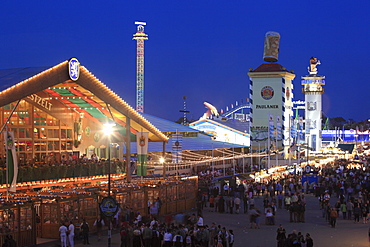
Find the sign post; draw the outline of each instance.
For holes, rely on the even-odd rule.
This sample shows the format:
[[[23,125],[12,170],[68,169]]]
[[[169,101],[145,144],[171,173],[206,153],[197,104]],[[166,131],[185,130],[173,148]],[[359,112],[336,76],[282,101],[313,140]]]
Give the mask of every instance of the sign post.
[[[109,195],[103,199],[99,205],[99,206],[101,213],[109,219],[108,222],[108,247],[112,246],[111,245],[111,218],[117,214],[119,208],[119,204],[114,198]]]

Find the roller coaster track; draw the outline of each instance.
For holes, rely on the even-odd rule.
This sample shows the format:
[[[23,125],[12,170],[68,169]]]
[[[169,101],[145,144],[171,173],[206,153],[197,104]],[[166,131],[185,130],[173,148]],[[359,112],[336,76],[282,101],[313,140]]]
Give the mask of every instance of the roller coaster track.
[[[231,109],[228,111],[222,114],[221,113],[221,117],[228,117],[234,113],[240,110],[245,109],[250,109],[251,105],[250,107],[250,103],[246,103],[244,104],[243,104]]]

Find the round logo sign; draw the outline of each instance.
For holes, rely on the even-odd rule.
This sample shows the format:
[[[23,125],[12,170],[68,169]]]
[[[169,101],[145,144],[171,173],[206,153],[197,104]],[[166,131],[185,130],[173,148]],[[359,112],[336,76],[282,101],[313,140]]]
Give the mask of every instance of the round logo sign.
[[[306,173],[310,173],[311,171],[311,166],[310,165],[306,165],[305,167],[305,171]]]
[[[77,81],[79,77],[80,73],[80,69],[79,65],[80,65],[79,61],[75,58],[71,58],[68,63],[69,71],[69,75],[71,80],[73,81]]]
[[[95,142],[99,142],[100,138],[100,134],[97,132],[95,132],[94,136],[94,140]]]
[[[89,138],[91,131],[91,130],[89,126],[88,125],[85,129],[85,133],[87,137],[88,136]]]
[[[119,208],[119,204],[117,202],[114,198],[109,196],[110,197],[104,197],[99,206],[101,211],[106,217],[110,217],[114,216],[117,212]]]
[[[262,88],[261,91],[261,97],[266,100],[270,100],[274,95],[274,91],[272,87],[268,86],[266,86]]]

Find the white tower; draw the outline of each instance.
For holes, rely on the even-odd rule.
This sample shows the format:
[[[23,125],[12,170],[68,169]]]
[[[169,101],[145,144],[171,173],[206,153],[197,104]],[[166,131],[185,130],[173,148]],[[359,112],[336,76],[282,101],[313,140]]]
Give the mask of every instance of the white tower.
[[[280,36],[278,32],[266,32],[264,47],[264,61],[266,62],[248,73],[250,80],[250,99],[251,109],[250,118],[252,126],[251,131],[252,140],[251,145],[253,150],[271,149],[272,144],[279,150],[289,148],[291,143],[290,138],[290,119],[293,114],[292,108],[293,106],[292,100],[293,96],[293,84],[294,74],[278,63],[279,44]],[[272,138],[269,132],[275,133]]]
[[[321,63],[314,57],[310,57],[310,67],[308,68],[309,74],[308,76],[302,77],[302,82],[303,88],[302,90],[305,95],[305,136],[308,147],[314,151],[318,151],[321,149],[322,137],[322,95],[324,92],[323,85],[325,85],[325,77],[317,74],[317,70],[316,66]]]

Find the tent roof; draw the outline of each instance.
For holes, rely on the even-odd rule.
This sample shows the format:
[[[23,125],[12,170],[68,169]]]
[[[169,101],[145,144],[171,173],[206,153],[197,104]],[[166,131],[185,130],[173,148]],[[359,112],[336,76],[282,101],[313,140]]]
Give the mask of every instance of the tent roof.
[[[196,126],[201,124],[205,122],[209,123],[213,125],[216,125],[234,132],[240,133],[238,134],[249,136],[248,127],[248,123],[246,122],[242,122],[238,120],[229,119],[225,121],[220,119],[201,119],[190,123],[190,126]]]
[[[129,118],[130,122],[130,131],[133,135],[140,131],[149,132],[149,141],[163,141],[167,142],[168,138],[152,124],[137,112],[91,73],[84,66],[80,66],[80,75],[78,80],[73,81],[69,78],[68,67],[68,60],[50,68],[46,69],[45,67],[32,68],[10,69],[0,70],[0,80],[3,91],[0,92],[0,107],[22,99],[27,100],[27,96],[41,92],[61,104],[66,108],[71,109],[83,115],[91,120],[102,124],[113,121],[124,128]],[[52,111],[47,113],[52,115]]]
[[[165,132],[176,132],[176,131],[180,133],[187,132],[201,132],[197,130],[181,124],[164,119],[154,116],[144,113],[140,113],[143,117],[149,121],[159,129],[160,131]]]
[[[190,127],[186,126],[173,122],[157,117],[144,113],[140,114],[155,125],[159,130],[163,132],[167,132],[178,133],[183,135],[182,140],[182,150],[193,151],[208,150],[226,148],[232,148],[245,147],[242,145],[235,144],[229,143],[212,140],[211,136],[206,133],[197,130]],[[148,152],[163,152],[163,145],[160,143],[149,143]],[[169,141],[167,142],[165,150],[168,151],[172,151],[173,144],[175,137],[169,137]],[[134,154],[137,150],[135,145],[131,145],[131,150]],[[199,133],[195,136],[189,137],[185,133]]]
[[[347,152],[352,153],[353,150],[355,145],[353,144],[338,144],[337,148],[341,149],[343,151],[349,151]]]

